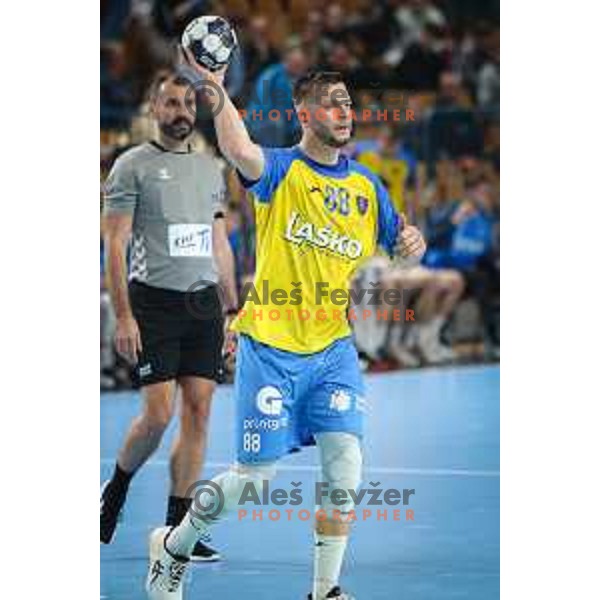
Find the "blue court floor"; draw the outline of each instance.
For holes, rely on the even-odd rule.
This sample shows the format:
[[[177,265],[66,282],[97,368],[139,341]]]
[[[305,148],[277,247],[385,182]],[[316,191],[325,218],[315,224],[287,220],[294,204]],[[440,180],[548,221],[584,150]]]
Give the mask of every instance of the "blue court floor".
[[[341,583],[361,600],[437,600],[454,599],[493,600],[499,598],[499,428],[499,366],[482,366],[369,375],[366,380],[371,407],[366,436],[365,482],[380,482],[380,488],[416,489],[410,501],[415,521],[394,521],[390,506],[387,522],[374,517],[356,524]],[[304,600],[310,588],[312,565],[312,539],[310,522],[302,522],[297,516],[288,522],[285,512],[278,522],[269,521],[265,509],[263,522],[239,519],[236,514],[213,529],[213,543],[226,557],[220,564],[191,566],[185,582],[185,600],[242,599]],[[158,452],[132,482],[124,519],[111,546],[101,548],[101,598],[108,600],[142,600],[147,561],[146,546],[149,530],[163,523],[168,487],[168,452],[175,428],[175,422]],[[138,412],[139,396],[133,393],[103,394],[101,400],[101,480],[110,475],[116,454],[131,419]],[[234,410],[231,386],[220,386],[215,397],[206,467],[203,476],[210,477],[222,470],[233,457]],[[273,486],[291,490],[291,481],[302,481],[304,508],[314,510],[314,483],[317,477],[315,449],[310,449],[284,460]]]

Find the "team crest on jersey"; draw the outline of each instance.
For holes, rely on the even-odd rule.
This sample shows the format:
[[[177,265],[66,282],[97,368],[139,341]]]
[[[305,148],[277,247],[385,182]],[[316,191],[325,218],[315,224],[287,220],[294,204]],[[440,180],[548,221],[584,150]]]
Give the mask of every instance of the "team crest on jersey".
[[[357,197],[356,195],[357,208],[360,215],[364,215],[367,213],[369,205],[369,201],[367,197],[362,196],[358,195]]]

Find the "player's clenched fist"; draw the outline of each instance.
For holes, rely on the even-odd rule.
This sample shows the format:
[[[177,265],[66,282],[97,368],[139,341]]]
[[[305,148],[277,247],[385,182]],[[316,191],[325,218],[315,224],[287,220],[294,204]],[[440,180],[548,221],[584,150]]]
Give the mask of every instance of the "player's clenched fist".
[[[426,250],[426,243],[423,236],[416,226],[407,225],[400,230],[396,244],[395,251],[395,257],[400,266],[406,268],[416,266],[421,260]]]

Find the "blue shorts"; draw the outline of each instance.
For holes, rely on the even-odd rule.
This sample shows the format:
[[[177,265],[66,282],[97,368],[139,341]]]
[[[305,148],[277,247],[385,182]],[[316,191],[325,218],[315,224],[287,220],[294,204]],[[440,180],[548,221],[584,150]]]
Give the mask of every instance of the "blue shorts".
[[[337,340],[321,352],[307,355],[292,353],[263,344],[245,335],[241,335],[237,352],[234,390],[237,410],[236,444],[238,461],[242,464],[272,462],[302,446],[315,445],[314,434],[321,432],[346,432],[362,437],[365,410],[364,385],[355,347],[350,337]]]

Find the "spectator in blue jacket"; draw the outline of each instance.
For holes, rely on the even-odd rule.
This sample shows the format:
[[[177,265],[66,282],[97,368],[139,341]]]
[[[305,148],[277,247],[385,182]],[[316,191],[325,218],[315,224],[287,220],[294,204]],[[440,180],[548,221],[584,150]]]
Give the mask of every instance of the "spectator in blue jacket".
[[[295,113],[292,95],[294,81],[308,70],[309,62],[307,55],[298,40],[292,39],[285,48],[282,61],[268,67],[259,75],[246,108],[247,113],[245,118],[247,126],[254,140],[260,145],[276,147],[293,145],[299,139],[300,125]],[[274,110],[278,111],[278,118],[270,118],[269,113]]]
[[[493,210],[491,189],[485,179],[479,177],[468,182],[463,200],[449,202],[433,209],[428,217],[428,251],[425,257],[425,264],[433,268],[455,268],[463,271],[475,268],[479,260],[492,250],[493,233],[496,220]]]
[[[485,329],[485,341],[491,343],[494,347],[499,346],[499,254],[498,237],[499,217],[491,187],[484,176],[476,176],[467,182],[464,200],[444,204],[430,212],[428,221],[428,250],[424,258],[424,264],[435,269],[458,269],[465,277],[467,284],[467,293],[475,297],[480,307]]]

